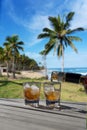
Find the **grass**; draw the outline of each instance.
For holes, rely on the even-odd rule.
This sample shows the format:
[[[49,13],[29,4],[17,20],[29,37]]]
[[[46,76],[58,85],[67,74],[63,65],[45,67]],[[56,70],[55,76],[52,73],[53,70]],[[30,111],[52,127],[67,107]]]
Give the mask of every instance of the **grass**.
[[[87,102],[87,95],[84,90],[84,88],[82,84],[77,84],[73,83],[63,82],[62,84],[62,88],[61,99],[64,100],[69,101],[82,102]]]
[[[0,77],[0,98],[24,98],[23,89],[23,83],[26,82],[33,81],[42,82],[46,81],[42,78],[43,79],[31,79],[27,78],[12,80],[11,79],[9,80],[5,77]],[[84,90],[84,88],[81,84],[77,84],[65,82],[62,82],[62,86],[60,87],[62,87],[61,92],[61,100],[67,101],[78,102],[87,102],[87,95]],[[41,93],[40,95],[42,96],[40,96],[42,100],[44,97],[43,88],[41,85]]]

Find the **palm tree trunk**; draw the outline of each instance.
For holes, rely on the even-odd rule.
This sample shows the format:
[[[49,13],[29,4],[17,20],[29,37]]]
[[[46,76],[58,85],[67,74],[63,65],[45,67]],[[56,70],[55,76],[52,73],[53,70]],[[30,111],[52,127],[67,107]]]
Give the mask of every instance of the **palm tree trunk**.
[[[48,79],[47,70],[47,66],[46,59],[46,55],[42,55],[44,56],[42,57],[44,62],[44,66],[45,74],[45,78]]]
[[[8,71],[9,65],[8,61],[6,62],[7,66],[7,77],[9,77],[9,72]]]
[[[0,65],[0,76],[2,76],[2,72],[1,67]]]
[[[12,67],[13,73],[13,78],[15,78],[15,59],[13,55],[13,63]]]
[[[64,50],[62,46],[62,72],[64,72]]]

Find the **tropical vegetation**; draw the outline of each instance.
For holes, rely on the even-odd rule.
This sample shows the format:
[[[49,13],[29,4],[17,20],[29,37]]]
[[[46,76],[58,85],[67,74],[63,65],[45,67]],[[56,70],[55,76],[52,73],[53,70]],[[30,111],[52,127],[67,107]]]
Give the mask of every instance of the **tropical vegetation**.
[[[7,75],[9,78],[9,72],[13,72],[13,78],[15,78],[15,71],[26,70],[33,69],[31,70],[35,69],[39,69],[39,67],[36,61],[35,60],[30,58],[24,54],[21,54],[20,51],[24,51],[23,44],[24,46],[24,42],[23,41],[19,41],[19,39],[18,35],[15,35],[11,36],[7,36],[5,42],[3,43],[3,47],[0,47],[0,66],[6,66],[7,68]],[[1,70],[0,73],[1,75]]]
[[[3,44],[5,47],[5,51],[9,52],[8,53],[8,59],[10,55],[10,59],[12,62],[12,66],[13,78],[15,78],[15,65],[16,57],[19,53],[19,49],[20,50],[24,51],[23,50],[22,44],[23,45],[25,44],[21,41],[19,41],[19,39],[18,35],[12,35],[14,36],[10,36],[6,37],[6,40],[4,44]]]
[[[84,28],[80,27],[73,29],[70,28],[70,24],[71,26],[70,22],[71,22],[73,17],[75,13],[73,12],[71,12],[67,14],[68,15],[62,18],[59,14],[57,17],[53,17],[51,16],[47,19],[50,21],[52,29],[51,27],[51,29],[46,27],[44,28],[43,29],[43,33],[42,33],[38,35],[38,39],[45,38],[49,39],[49,40],[45,45],[44,51],[43,49],[41,52],[41,54],[45,55],[49,54],[49,53],[54,47],[54,51],[58,52],[57,53],[57,55],[59,58],[62,57],[62,71],[64,71],[64,52],[65,48],[69,46],[76,52],[77,52],[77,49],[74,44],[73,41],[81,41],[82,39],[80,37],[76,36],[73,35],[73,33],[81,31],[84,31]]]

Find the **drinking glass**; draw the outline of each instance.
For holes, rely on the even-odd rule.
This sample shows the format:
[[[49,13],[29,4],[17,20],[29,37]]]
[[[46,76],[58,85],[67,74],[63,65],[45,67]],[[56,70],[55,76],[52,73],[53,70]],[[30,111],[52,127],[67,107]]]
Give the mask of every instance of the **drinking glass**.
[[[54,83],[56,82],[52,83],[53,82],[45,82],[44,85],[44,92],[46,100],[46,105],[49,106],[54,106],[54,107],[58,106],[56,107],[60,106],[60,102],[61,90],[61,83],[59,82]]]
[[[40,86],[41,86],[39,82],[27,82],[23,84],[24,88],[24,94],[25,104],[27,105],[38,106],[39,105],[40,91]]]

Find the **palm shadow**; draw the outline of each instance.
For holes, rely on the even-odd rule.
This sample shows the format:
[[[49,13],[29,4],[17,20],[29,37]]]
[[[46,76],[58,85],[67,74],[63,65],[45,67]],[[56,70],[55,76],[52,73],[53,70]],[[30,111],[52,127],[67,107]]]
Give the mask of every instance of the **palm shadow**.
[[[78,108],[65,105],[61,105],[61,110],[72,110],[76,112],[82,113],[83,114],[87,114],[87,111],[85,106],[85,110],[80,109]]]
[[[0,80],[0,87],[3,87],[9,84],[10,83],[12,83],[18,85],[22,85],[22,83],[18,83],[13,81],[8,81],[10,80],[6,81],[8,80]]]

